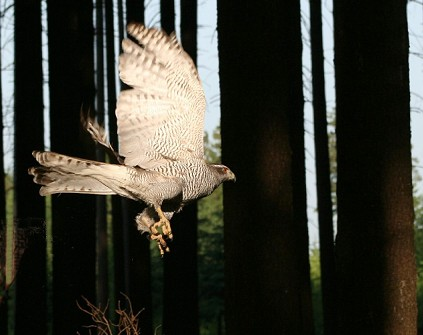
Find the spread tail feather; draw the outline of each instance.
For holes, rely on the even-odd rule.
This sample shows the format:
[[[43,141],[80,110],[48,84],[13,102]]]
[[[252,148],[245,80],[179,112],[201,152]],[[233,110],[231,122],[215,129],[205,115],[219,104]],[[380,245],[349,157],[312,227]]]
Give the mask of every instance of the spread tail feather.
[[[103,170],[111,175],[119,170],[119,166],[93,161],[76,158],[51,152],[46,152],[34,151],[32,154],[42,166],[34,167],[29,168],[28,173],[34,176],[34,182],[42,186],[40,189],[40,195],[44,196],[59,193],[95,194],[100,195],[116,194],[115,192],[97,179],[91,176],[97,174],[101,174]]]

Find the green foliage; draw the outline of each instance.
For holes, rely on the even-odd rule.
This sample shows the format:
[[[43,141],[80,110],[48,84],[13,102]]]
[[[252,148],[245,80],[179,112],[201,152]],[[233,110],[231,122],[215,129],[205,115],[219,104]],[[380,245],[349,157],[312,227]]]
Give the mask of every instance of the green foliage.
[[[413,182],[413,196],[414,204],[415,220],[414,224],[415,230],[415,249],[416,255],[417,277],[417,293],[418,315],[418,328],[421,332],[423,329],[423,195],[419,193],[418,189],[418,185],[421,184],[422,178],[417,168],[419,165],[418,159],[414,158],[413,161],[413,168],[412,172]]]
[[[417,278],[417,291],[418,315],[418,327],[421,331],[423,328],[423,196],[414,196],[415,212],[415,240],[416,252]]]
[[[200,287],[199,297],[200,311],[200,317],[202,326],[203,334],[216,333],[215,331],[223,312],[223,306],[224,268],[223,244],[222,189],[218,188],[212,195],[205,199],[199,201],[199,220],[198,233],[199,237],[198,244],[199,277]]]
[[[6,203],[6,225],[2,227],[2,231],[0,231],[1,235],[2,243],[5,243],[5,264],[0,264],[0,266],[6,265],[6,268],[1,268],[0,275],[5,276],[5,278],[0,278],[1,285],[0,289],[9,288],[12,284],[14,280],[15,270],[11,265],[13,264],[13,208],[13,198],[14,194],[13,181],[13,177],[9,174],[4,174],[5,181]],[[7,293],[5,292],[0,292],[0,300]]]
[[[204,146],[205,148],[204,153],[207,161],[211,163],[220,163],[221,155],[221,148],[220,129],[218,126],[213,132],[212,136],[212,140],[209,139],[209,136],[207,132],[205,133],[204,140]]]
[[[321,281],[320,258],[320,254],[319,247],[316,245],[310,248],[310,252],[309,258],[310,266],[310,276],[312,292],[313,313],[315,328],[315,334],[318,335],[323,334],[323,319],[322,298]]]
[[[199,284],[200,282],[199,295],[201,334],[217,334],[223,314],[223,310],[224,268],[223,233],[223,196],[222,187],[219,187],[213,194],[206,198],[202,199],[198,202],[198,214],[199,218],[198,235],[198,254]],[[209,141],[207,133],[205,137],[205,153],[206,157],[209,162],[220,162],[220,136],[219,129],[216,129],[213,134],[213,141]]]

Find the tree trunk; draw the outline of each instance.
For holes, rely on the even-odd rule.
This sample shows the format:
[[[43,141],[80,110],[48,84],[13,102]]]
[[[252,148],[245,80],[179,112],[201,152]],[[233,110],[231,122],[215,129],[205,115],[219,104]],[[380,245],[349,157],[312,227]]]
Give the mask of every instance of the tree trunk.
[[[115,113],[116,103],[116,69],[117,67],[115,51],[115,36],[113,0],[105,0],[105,6],[106,50],[107,84],[107,112],[109,120],[108,126],[108,131],[110,143],[114,146],[115,150],[118,149],[117,125]],[[116,308],[118,301],[123,299],[121,292],[125,292],[124,281],[124,255],[122,215],[122,198],[117,196],[112,196],[111,201],[111,218],[112,224],[113,256],[114,262],[113,267],[114,271],[112,275],[112,280],[110,281],[113,285],[111,290]],[[119,11],[118,13],[118,22],[121,21]],[[116,318],[118,315],[112,315]]]
[[[49,68],[51,143],[52,150],[74,156],[89,158],[95,158],[94,146],[90,137],[80,126],[80,109],[92,109],[94,100],[93,41],[92,2],[83,0],[64,1],[47,1],[49,41]],[[71,194],[52,197],[53,246],[53,269],[54,273],[53,288],[53,334],[73,334],[82,326],[92,322],[88,316],[77,308],[76,303],[83,295],[91,301],[95,301],[95,197]]]
[[[115,237],[115,242],[121,232],[123,244],[123,272],[119,273],[115,270],[115,277],[123,276],[124,284],[124,291],[130,298],[134,311],[138,311],[143,310],[140,320],[140,329],[142,334],[153,334],[152,321],[152,306],[151,283],[151,276],[150,271],[151,267],[150,254],[150,241],[138,231],[135,225],[135,216],[143,210],[143,205],[137,202],[127,199],[121,199],[122,216],[119,223],[116,219],[117,226],[114,227]],[[144,22],[144,1],[126,1],[127,17],[126,24],[133,22]],[[120,40],[124,39],[124,24],[119,24]],[[121,83],[121,90],[129,88],[125,84]],[[118,266],[122,260],[115,258]],[[123,15],[119,15],[120,21],[122,22]],[[111,122],[117,122],[114,116]]]
[[[172,226],[175,240],[170,244],[171,252],[164,257],[164,294],[163,325],[164,333],[169,334],[185,333],[194,334],[199,334],[198,291],[197,246],[197,203],[185,207],[181,213],[176,214],[172,220]],[[197,47],[197,2],[193,0],[182,0],[181,5],[181,41],[185,50],[196,63]],[[174,8],[171,1],[166,7],[162,5],[162,25],[168,33],[174,32]]]
[[[112,196],[112,219],[113,241],[114,269],[114,296],[116,302],[122,298],[121,292],[128,292],[126,282],[126,265],[125,250],[129,247],[125,245],[123,215],[123,202],[127,200],[120,197]],[[118,65],[114,53],[114,48],[112,48],[110,38],[114,36],[114,25],[111,24],[114,14],[112,4],[112,0],[107,0],[106,14],[107,26],[107,51],[108,73],[109,93],[108,91],[109,121],[109,129],[110,143],[114,146],[115,150],[119,148],[117,129],[117,124],[115,112],[116,104],[116,87],[114,91],[115,96],[113,98],[113,92],[110,91],[115,82],[115,77],[111,78],[112,71],[115,71]],[[124,38],[124,29],[123,4],[122,0],[117,1],[118,36],[119,42]],[[113,101],[113,106],[110,105]]]
[[[6,234],[7,229],[6,214],[6,187],[5,183],[6,175],[4,164],[4,152],[3,147],[4,143],[3,138],[3,118],[0,118],[0,172],[2,177],[0,179],[0,293],[0,334],[6,334],[8,327],[8,322],[7,285],[10,278],[6,278],[6,249],[7,251],[6,243],[7,239]],[[2,79],[0,75],[0,114],[3,115],[3,106],[2,102],[3,100]],[[0,70],[2,67],[2,63],[1,59],[2,55],[2,50],[0,50]],[[2,37],[0,32],[0,46],[2,44]],[[0,25],[0,30],[1,32],[1,23]]]
[[[161,26],[161,28],[168,34],[174,33],[175,29],[175,5],[174,0],[161,0],[160,3]]]
[[[39,187],[31,182],[27,174],[27,168],[35,164],[31,154],[32,149],[44,149],[43,98],[42,54],[41,47],[41,5],[39,1],[15,1],[15,105],[14,182],[15,249],[16,251],[23,252],[16,278],[16,295],[15,334],[45,334],[47,330],[46,279],[45,199],[40,197],[38,193]]]
[[[225,306],[226,330],[227,334],[313,334],[308,256],[308,242],[305,188],[303,108],[301,53],[300,1],[270,2],[265,6],[260,1],[218,1],[219,53],[222,115],[222,160],[237,174],[237,184],[224,186],[225,256]]]
[[[170,244],[171,251],[164,256],[164,269],[163,278],[164,282],[163,299],[163,334],[199,334],[198,307],[198,284],[197,261],[197,238],[196,229],[193,233],[197,219],[197,208],[196,204],[191,204],[183,208],[183,212],[176,214],[172,221],[172,229],[174,236],[174,241]]]
[[[340,299],[343,305],[339,310],[340,318],[338,333],[347,334],[416,334],[416,270],[414,254],[410,132],[409,82],[408,69],[408,37],[406,13],[406,1],[386,1],[382,6],[374,2],[337,0],[334,4],[335,34],[335,70],[336,78],[338,183],[337,187],[338,209],[338,232],[336,240],[336,256]]]
[[[127,23],[135,22],[142,23],[144,22],[144,1],[142,0],[126,0],[126,19]]]
[[[321,0],[310,0],[310,26],[311,48],[312,72],[313,101],[316,174],[319,231],[322,300],[323,308],[323,322],[325,335],[331,335],[336,333],[337,316],[335,267],[333,218],[332,201],[330,174],[330,166],[327,123],[325,90],[323,45],[322,36],[322,25]]]
[[[106,210],[106,196],[96,195],[96,273],[97,277],[96,290],[97,306],[106,306],[108,302],[109,291],[108,286],[109,281],[108,276],[108,244]],[[99,123],[103,126],[105,118],[105,94],[104,75],[105,71],[104,56],[104,27],[103,23],[104,17],[104,0],[96,0],[96,85],[96,89],[97,93],[96,98],[97,102],[96,107],[96,117]],[[97,146],[96,151],[96,160],[101,161],[105,161],[105,153],[104,148]]]

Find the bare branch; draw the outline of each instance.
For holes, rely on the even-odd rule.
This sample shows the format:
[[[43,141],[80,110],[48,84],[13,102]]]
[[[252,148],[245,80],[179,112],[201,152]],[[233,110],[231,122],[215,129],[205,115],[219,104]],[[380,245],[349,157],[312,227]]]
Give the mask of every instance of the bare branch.
[[[99,335],[113,335],[117,330],[117,334],[135,335],[139,335],[139,325],[138,327],[139,316],[142,310],[135,314],[134,313],[130,299],[126,294],[121,293],[126,299],[129,311],[121,308],[121,301],[118,301],[118,307],[115,311],[119,317],[119,321],[115,325],[107,316],[107,312],[109,307],[109,303],[102,309],[96,306],[86,298],[82,297],[87,307],[82,307],[77,301],[76,303],[79,309],[92,317],[94,324],[83,327],[89,329],[89,334],[91,334],[91,329],[95,329]]]

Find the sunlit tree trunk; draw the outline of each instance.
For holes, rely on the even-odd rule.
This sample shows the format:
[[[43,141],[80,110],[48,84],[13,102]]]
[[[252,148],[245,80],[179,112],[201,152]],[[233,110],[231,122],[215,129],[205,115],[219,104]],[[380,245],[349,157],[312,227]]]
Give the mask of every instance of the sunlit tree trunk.
[[[336,0],[334,4],[335,34],[335,62],[337,114],[337,167],[338,231],[336,241],[336,256],[341,306],[338,310],[340,314],[339,334],[416,334],[416,271],[413,234],[413,206],[411,169],[408,43],[406,8],[407,1],[385,1],[382,6],[377,2]]]
[[[39,1],[15,1],[15,107],[14,128],[15,132],[14,155],[14,199],[15,235],[14,244],[16,255],[23,252],[16,278],[15,334],[45,334],[47,329],[46,284],[46,258],[45,199],[39,196],[38,191],[39,187],[33,183],[27,174],[28,168],[36,163],[30,153],[35,149],[42,150],[44,146],[42,57],[41,40],[41,5]]]
[[[4,163],[3,138],[3,119],[0,117],[0,158],[0,173],[2,177],[0,179],[0,291],[2,295],[0,298],[0,333],[6,334],[8,326],[8,311],[6,291],[7,287],[6,268],[6,232],[7,228],[6,215],[6,199],[5,178],[6,176]],[[3,106],[2,102],[3,96],[2,83],[2,79],[0,75],[0,115],[3,115]],[[0,70],[2,67],[1,59],[2,55],[2,50],[0,50]],[[2,37],[0,32],[0,45],[2,41]],[[0,25],[0,30],[1,32],[1,23]]]
[[[222,115],[222,160],[237,174],[237,183],[224,185],[225,288],[225,305],[226,333],[231,334],[313,334],[308,255],[308,240],[306,210],[303,109],[301,52],[300,1],[269,1],[265,7],[261,1],[223,1],[218,2],[219,54]]]

